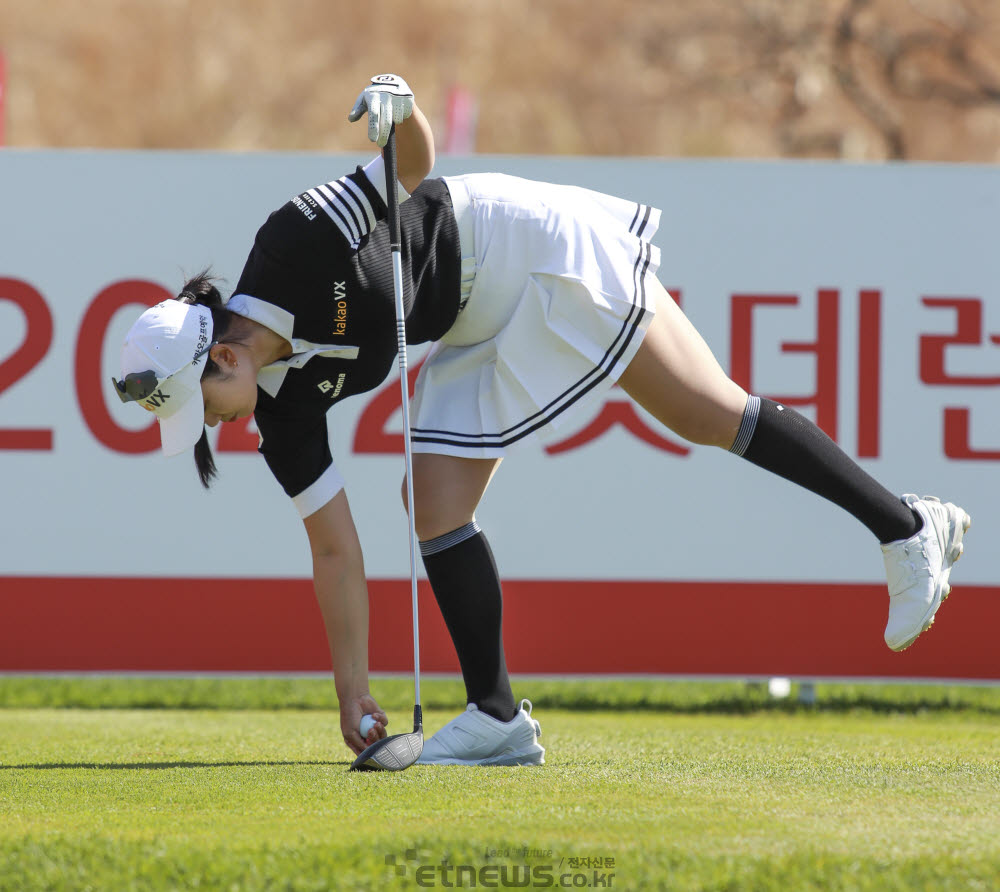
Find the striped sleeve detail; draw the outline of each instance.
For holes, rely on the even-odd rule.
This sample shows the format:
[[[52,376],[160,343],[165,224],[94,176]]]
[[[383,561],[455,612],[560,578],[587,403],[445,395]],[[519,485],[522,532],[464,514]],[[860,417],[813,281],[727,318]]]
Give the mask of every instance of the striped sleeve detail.
[[[364,190],[356,183],[354,178],[362,174],[347,175],[309,190],[305,194],[324,212],[343,234],[352,249],[356,249],[364,237],[374,229],[377,219],[375,210]]]
[[[420,551],[422,556],[427,556],[439,553],[477,535],[481,531],[477,522],[474,520],[469,523],[455,530],[424,542],[420,542]]]
[[[759,396],[749,395],[742,420],[735,440],[729,451],[739,456],[743,456],[753,437],[760,411],[761,400]]]

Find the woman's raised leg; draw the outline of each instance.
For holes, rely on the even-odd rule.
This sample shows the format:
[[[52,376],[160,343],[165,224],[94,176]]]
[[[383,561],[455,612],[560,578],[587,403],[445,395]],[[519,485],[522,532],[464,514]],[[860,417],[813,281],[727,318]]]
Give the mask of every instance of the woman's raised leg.
[[[726,375],[699,334],[661,286],[654,286],[658,310],[636,355],[618,382],[640,406],[681,436],[696,443],[716,445],[817,494],[848,511],[876,536],[882,547],[890,591],[890,609],[884,640],[894,650],[904,649],[928,626],[949,590],[950,567],[961,553],[963,536],[971,521],[962,509],[930,497],[897,496],[871,477],[817,426],[790,407],[745,392]]]
[[[657,297],[657,313],[636,356],[618,382],[634,400],[672,430],[692,442],[722,447],[839,505],[865,524],[883,543],[907,538],[920,528],[921,521],[909,507],[860,468],[821,429],[793,409],[747,393],[727,376],[698,332],[667,293],[657,284],[653,290]]]

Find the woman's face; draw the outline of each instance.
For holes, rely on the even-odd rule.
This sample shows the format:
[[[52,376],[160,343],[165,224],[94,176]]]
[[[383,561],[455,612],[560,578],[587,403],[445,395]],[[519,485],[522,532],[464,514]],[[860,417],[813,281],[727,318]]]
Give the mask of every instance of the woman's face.
[[[203,378],[201,383],[205,409],[205,424],[211,428],[221,422],[228,422],[247,417],[253,414],[257,399],[256,371],[248,351],[239,344],[218,344],[212,347],[211,356],[223,373]]]

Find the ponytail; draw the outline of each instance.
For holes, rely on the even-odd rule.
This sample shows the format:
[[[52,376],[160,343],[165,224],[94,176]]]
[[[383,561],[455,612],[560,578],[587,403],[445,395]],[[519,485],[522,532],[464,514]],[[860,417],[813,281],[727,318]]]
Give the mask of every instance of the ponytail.
[[[229,328],[234,314],[226,310],[222,295],[215,283],[217,279],[207,268],[186,283],[176,298],[181,303],[204,306],[211,310],[213,321],[213,340],[220,341]],[[203,428],[202,435],[194,447],[194,458],[199,478],[203,486],[208,489],[218,474],[213,454],[208,442],[207,431]],[[209,355],[206,360],[202,378],[219,373],[219,368]]]
[[[207,430],[203,428],[202,435],[194,447],[194,457],[198,475],[203,487],[208,489],[218,473],[212,452],[208,442]]]

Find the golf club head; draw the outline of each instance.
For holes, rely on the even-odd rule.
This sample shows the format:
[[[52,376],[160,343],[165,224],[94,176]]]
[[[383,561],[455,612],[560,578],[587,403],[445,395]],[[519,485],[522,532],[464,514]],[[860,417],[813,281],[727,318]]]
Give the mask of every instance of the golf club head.
[[[414,710],[414,732],[390,736],[377,741],[363,750],[351,766],[350,771],[375,771],[379,770],[396,771],[403,770],[413,765],[422,753],[423,745],[422,716],[418,705]]]

